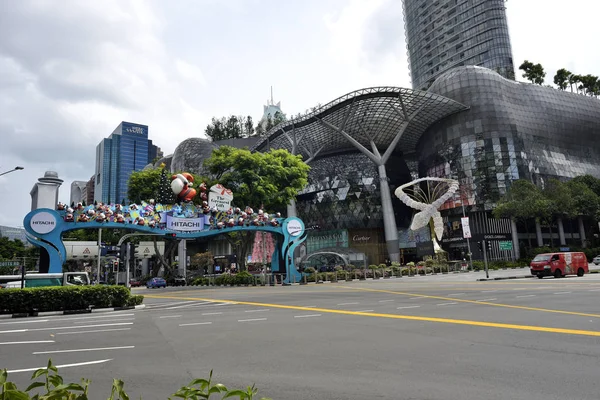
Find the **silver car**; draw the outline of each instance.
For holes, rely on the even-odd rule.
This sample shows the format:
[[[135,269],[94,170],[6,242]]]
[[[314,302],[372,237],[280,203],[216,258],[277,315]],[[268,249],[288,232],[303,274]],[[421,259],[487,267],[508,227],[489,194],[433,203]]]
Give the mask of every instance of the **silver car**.
[[[599,255],[594,258],[593,257],[592,263],[595,265],[600,265],[600,255]]]

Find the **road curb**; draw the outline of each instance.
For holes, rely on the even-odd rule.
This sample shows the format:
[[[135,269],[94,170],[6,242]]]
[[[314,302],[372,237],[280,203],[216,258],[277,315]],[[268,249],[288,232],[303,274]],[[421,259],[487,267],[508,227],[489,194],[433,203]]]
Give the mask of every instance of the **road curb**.
[[[33,314],[25,313],[20,313],[8,314],[0,315],[0,319],[28,318],[43,317],[61,315],[87,314],[92,313],[104,313],[128,310],[138,310],[143,309],[147,306],[144,304],[141,305],[120,307],[115,307],[95,309],[73,310],[54,311],[31,313]]]
[[[519,279],[528,279],[536,277],[532,275],[524,275],[522,276],[514,276],[504,277],[486,278],[482,278],[476,280],[478,281],[495,281],[500,280]]]

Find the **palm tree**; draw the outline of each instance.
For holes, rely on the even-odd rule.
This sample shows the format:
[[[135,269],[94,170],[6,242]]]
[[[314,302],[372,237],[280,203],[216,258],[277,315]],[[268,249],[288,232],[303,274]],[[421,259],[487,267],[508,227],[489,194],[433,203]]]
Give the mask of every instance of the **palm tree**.
[[[560,90],[564,90],[567,88],[569,79],[572,74],[572,73],[564,68],[560,68],[556,73],[554,77],[554,82]]]

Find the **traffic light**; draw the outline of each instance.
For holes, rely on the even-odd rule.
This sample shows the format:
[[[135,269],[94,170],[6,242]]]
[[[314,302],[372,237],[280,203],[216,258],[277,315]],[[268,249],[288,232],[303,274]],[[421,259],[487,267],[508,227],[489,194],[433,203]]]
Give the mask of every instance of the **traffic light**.
[[[118,272],[119,262],[118,260],[113,260],[113,272]]]
[[[128,243],[126,242],[121,244],[119,254],[119,259],[123,262],[126,258]]]
[[[130,252],[131,258],[136,259],[141,258],[139,252],[139,246],[133,243],[130,243]]]
[[[478,247],[480,252],[483,252],[483,245],[481,241],[478,241],[477,244]]]
[[[176,238],[177,236],[177,234],[175,233],[167,233],[166,232],[165,237],[170,238]]]
[[[488,251],[491,251],[492,249],[492,245],[491,241],[487,241],[487,247]]]

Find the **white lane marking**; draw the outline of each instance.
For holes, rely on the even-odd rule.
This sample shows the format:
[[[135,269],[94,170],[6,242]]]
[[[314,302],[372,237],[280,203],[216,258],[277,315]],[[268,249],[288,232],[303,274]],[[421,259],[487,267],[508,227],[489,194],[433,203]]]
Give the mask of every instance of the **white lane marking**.
[[[77,349],[58,350],[33,352],[32,355],[45,354],[64,353],[79,352],[96,351],[111,350],[128,349],[135,348],[135,346],[130,346],[109,347],[99,348]]]
[[[566,291],[564,292],[558,292],[552,293],[556,295],[565,294],[569,294],[573,292],[569,291]]]
[[[177,318],[183,316],[181,315],[166,315],[164,316],[159,316],[160,319],[165,318]]]
[[[212,303],[213,302],[206,301],[204,302],[189,302],[193,304],[185,304],[172,307],[168,307],[164,309],[166,310],[170,310],[188,307],[193,306],[203,305]]]
[[[475,301],[482,302],[486,302],[498,300],[495,298],[490,298],[488,299],[483,299],[477,300]]]
[[[517,298],[523,298],[534,297],[537,295],[530,294],[528,295],[521,295],[515,297]]]
[[[200,314],[203,316],[210,315],[221,315],[224,313],[220,312],[212,312],[208,313],[204,313]]]
[[[50,320],[46,319],[43,319],[45,320],[26,321],[18,321],[4,322],[0,323],[0,325],[17,324],[36,323],[48,322]]]
[[[148,304],[146,308],[151,309],[160,308],[170,306],[174,306],[178,305],[183,304],[193,303],[195,301],[186,301],[184,302],[176,302],[160,303],[156,305],[152,304]]]
[[[102,332],[123,331],[127,330],[131,330],[131,328],[118,328],[114,329],[110,329],[92,330],[83,331],[65,332],[59,332],[55,334],[57,335],[61,335],[82,334],[93,333]]]
[[[355,312],[374,312],[374,310],[355,310],[357,311],[352,311]]]
[[[52,340],[40,340],[36,341],[25,341],[5,342],[0,342],[0,345],[8,345],[23,344],[27,344],[46,343],[53,343],[56,341]]]
[[[110,318],[114,318],[118,317],[119,318],[124,317],[135,316],[135,314],[131,313],[122,314],[112,313],[111,311],[110,315],[106,315],[86,316],[82,317],[60,318],[53,318],[49,321],[51,322],[55,322],[55,321],[59,322],[62,321],[91,319]]]
[[[81,366],[98,364],[105,363],[109,361],[112,361],[112,359],[105,359],[103,360],[89,361],[85,362],[70,364],[56,365],[55,367],[59,369],[63,368],[76,367]],[[45,365],[44,367],[40,367],[21,369],[11,370],[6,371],[9,373],[11,373],[28,372],[35,371],[39,369],[46,368]]]
[[[453,293],[447,295],[449,296],[458,296],[466,294],[464,292],[462,293]]]
[[[377,301],[380,303],[393,302],[396,300],[392,299],[388,299],[390,300],[383,300]]]
[[[488,290],[484,291],[481,291],[481,293],[489,293],[496,292],[499,290]]]
[[[189,306],[192,307],[197,307],[199,308],[220,306],[234,304],[229,302],[219,303],[209,302],[212,304],[196,304]]]
[[[204,325],[209,325],[213,323],[211,322],[199,322],[197,323],[193,323],[179,324],[180,327],[187,326]]]
[[[340,303],[336,305],[338,306],[351,305],[356,305],[360,303],[357,302],[348,302],[344,303]]]
[[[131,321],[135,320],[135,316],[134,318],[128,318],[114,319],[96,320],[86,321],[74,322],[74,324],[78,325],[90,323],[95,323],[114,322],[118,322]]]
[[[269,311],[269,309],[258,309],[254,310],[245,310],[246,313],[261,312]]]
[[[421,296],[417,296],[419,297],[412,297],[408,299],[410,300],[420,299],[424,298]]]
[[[435,305],[439,306],[454,305],[458,303],[454,302],[449,302],[447,303],[442,303],[437,304]]]
[[[295,318],[306,318],[315,317],[319,317],[323,314],[310,314],[306,315],[297,315],[293,317]]]
[[[246,319],[238,320],[238,322],[245,322],[262,321],[267,320],[267,318],[258,318],[254,319]]]
[[[592,292],[595,292],[600,291],[600,289],[593,289],[588,291]]]
[[[7,333],[30,332],[36,331],[55,330],[71,329],[86,328],[99,327],[110,326],[133,325],[133,322],[122,322],[124,323],[101,324],[82,326],[76,326],[56,327],[52,327],[24,329],[16,330],[4,331],[0,331],[0,333]]]
[[[397,309],[403,309],[418,308],[422,306],[417,305],[413,305],[415,306],[407,306],[397,307]]]

